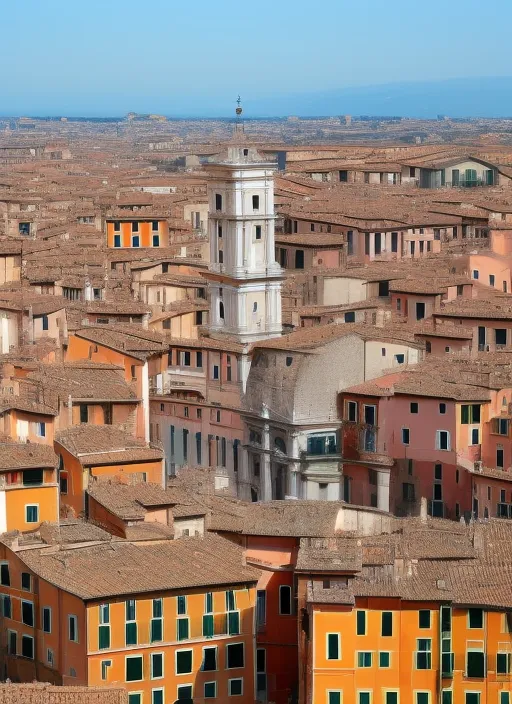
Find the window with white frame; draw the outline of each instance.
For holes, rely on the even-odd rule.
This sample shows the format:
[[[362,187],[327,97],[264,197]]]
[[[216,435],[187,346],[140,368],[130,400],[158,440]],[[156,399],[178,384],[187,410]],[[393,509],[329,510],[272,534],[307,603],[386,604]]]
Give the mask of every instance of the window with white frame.
[[[451,445],[450,432],[445,430],[436,430],[436,450],[443,450],[447,451],[451,450]]]

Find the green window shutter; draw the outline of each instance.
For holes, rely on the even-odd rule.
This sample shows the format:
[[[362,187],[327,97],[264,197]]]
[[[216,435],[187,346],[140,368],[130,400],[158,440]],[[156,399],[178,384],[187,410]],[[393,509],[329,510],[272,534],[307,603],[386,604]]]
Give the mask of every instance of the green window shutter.
[[[159,653],[153,653],[151,656],[151,669],[152,667],[151,675],[154,680],[163,676],[163,656]]]
[[[214,619],[213,614],[204,614],[203,617],[203,624],[202,628],[204,637],[214,637]]]
[[[381,651],[380,653],[379,651],[379,667],[384,668],[389,668],[390,666],[390,653],[385,651]]]
[[[240,632],[240,613],[235,611],[228,613],[228,631],[229,635],[238,635]]]
[[[341,692],[331,691],[329,694],[328,700],[328,704],[341,704]]]
[[[452,704],[453,700],[453,694],[452,690],[448,689],[444,689],[446,690],[442,690],[442,700],[441,704]]]
[[[416,695],[416,704],[429,704],[429,696],[427,692],[417,692]]]
[[[125,641],[126,645],[137,645],[137,622],[126,623],[125,632]]]
[[[459,186],[460,182],[460,173],[459,169],[452,169],[452,186]]]
[[[398,692],[392,691],[387,691],[386,694],[385,704],[398,704]]]
[[[99,649],[105,649],[110,648],[110,625],[99,625]]]
[[[340,658],[339,647],[339,635],[336,633],[330,633],[327,637],[327,659],[332,660],[336,660]]]
[[[359,704],[370,704],[370,692],[359,692]]]
[[[158,642],[163,640],[163,622],[161,618],[153,618],[151,621],[151,642]]]
[[[184,640],[189,638],[189,625],[188,618],[182,618],[177,620],[177,640]]]

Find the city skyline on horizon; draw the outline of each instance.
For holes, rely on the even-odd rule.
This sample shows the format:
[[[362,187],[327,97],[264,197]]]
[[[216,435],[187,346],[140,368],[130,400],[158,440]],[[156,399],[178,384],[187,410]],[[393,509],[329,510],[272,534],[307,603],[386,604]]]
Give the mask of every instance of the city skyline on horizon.
[[[405,0],[384,7],[375,0],[366,0],[355,5],[326,0],[320,12],[312,14],[305,0],[277,4],[262,0],[255,13],[229,0],[216,7],[200,0],[192,7],[171,7],[163,0],[153,0],[142,14],[133,0],[113,0],[106,6],[98,0],[88,2],[87,11],[59,0],[50,0],[42,6],[35,0],[26,0],[22,7],[13,5],[4,8],[6,26],[12,27],[0,51],[3,63],[14,67],[4,79],[3,115],[118,116],[130,111],[182,116],[229,116],[238,93],[242,94],[248,116],[311,115],[338,114],[338,106],[326,110],[323,95],[340,93],[350,104],[340,112],[358,114],[358,92],[396,86],[415,86],[461,80],[471,82],[472,104],[461,93],[446,109],[430,106],[431,97],[411,94],[406,113],[394,96],[378,96],[377,104],[390,109],[376,114],[425,115],[429,109],[465,116],[481,115],[486,105],[479,97],[478,81],[488,82],[490,75],[500,80],[508,80],[507,29],[512,10],[507,0],[495,0],[483,7],[477,0],[455,0],[448,6],[436,0],[427,8],[413,6]],[[466,42],[479,42],[481,36],[493,36],[492,60],[472,52],[478,61],[453,61],[453,26]],[[429,52],[422,51],[423,43],[418,41],[418,26],[422,36],[429,36]],[[497,102],[490,115],[512,114]],[[317,39],[317,50],[301,51],[305,42],[312,47]],[[19,32],[24,36],[23,52],[19,48]],[[507,107],[506,91],[500,96]]]

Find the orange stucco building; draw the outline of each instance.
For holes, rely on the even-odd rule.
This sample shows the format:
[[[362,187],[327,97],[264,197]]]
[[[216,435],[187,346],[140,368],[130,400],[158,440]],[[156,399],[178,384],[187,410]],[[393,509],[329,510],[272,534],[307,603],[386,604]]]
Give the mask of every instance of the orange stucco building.
[[[34,678],[62,684],[107,686],[120,683],[128,690],[128,704],[162,704],[179,699],[193,699],[200,702],[231,697],[242,704],[254,701],[254,606],[257,571],[242,564],[242,551],[224,540],[214,536],[137,544],[115,539],[97,527],[76,521],[63,521],[60,526],[47,526],[29,550],[21,539],[5,540],[0,548],[1,589],[4,624],[2,639],[5,667],[9,677],[29,681]]]
[[[111,220],[107,220],[106,224],[107,240],[107,246],[113,248],[167,247],[169,243],[169,229],[167,220],[163,219],[159,219],[139,218],[133,215],[128,218],[124,219],[119,218]]]

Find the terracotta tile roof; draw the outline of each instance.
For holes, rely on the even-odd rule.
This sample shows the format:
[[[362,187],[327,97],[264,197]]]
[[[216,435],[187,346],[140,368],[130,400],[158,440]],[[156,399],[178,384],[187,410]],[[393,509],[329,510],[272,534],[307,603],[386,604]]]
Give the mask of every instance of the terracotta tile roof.
[[[122,540],[105,542],[97,545],[70,549],[63,547],[57,551],[47,548],[17,551],[17,556],[38,576],[68,592],[87,600],[150,592],[164,592],[199,587],[242,584],[253,584],[258,580],[260,572],[243,565],[243,549],[218,536],[210,535],[203,538],[187,538],[146,544],[134,543]]]
[[[72,686],[58,686],[40,682],[26,683],[21,684],[9,682],[0,684],[0,704],[126,704],[127,694],[124,687],[107,685],[102,687]]]
[[[28,443],[0,442],[0,471],[20,469],[41,468],[53,468],[57,466],[57,457],[51,446],[38,443]]]
[[[113,426],[105,425],[94,425],[84,424],[66,429],[56,434],[55,440],[79,459],[83,465],[115,464],[142,461],[154,461],[162,459],[163,453],[159,450],[153,449],[147,446],[144,441],[137,439]]]
[[[305,351],[323,346],[334,340],[351,335],[359,336],[365,340],[386,340],[399,341],[411,347],[421,347],[422,345],[417,343],[411,330],[402,325],[387,324],[382,328],[360,323],[347,323],[335,324],[320,325],[301,329],[278,338],[274,338],[254,344],[253,348],[275,349]]]
[[[296,570],[301,571],[318,573],[327,572],[333,573],[344,572],[359,572],[362,567],[362,555],[360,546],[356,540],[346,538],[334,537],[332,538],[301,538],[297,555]]]
[[[106,508],[112,513],[124,520],[133,520],[144,519],[148,509],[160,507],[168,507],[173,506],[175,502],[170,493],[157,484],[149,483],[140,483],[132,485],[123,484],[119,482],[109,481],[111,482],[96,482],[89,485],[88,494],[96,501]]]
[[[73,400],[82,400],[93,399],[97,401],[137,401],[137,395],[125,380],[123,371],[114,365],[96,364],[89,361],[58,364],[51,364],[41,365],[38,371],[30,373],[26,378],[45,388],[51,393],[58,394],[62,401],[67,401],[69,395]]]
[[[141,328],[140,336],[132,333],[125,332],[118,328],[103,326],[97,327],[91,326],[74,331],[76,336],[121,352],[136,359],[145,361],[149,357],[164,350],[164,344],[152,341],[143,336],[144,331]]]

